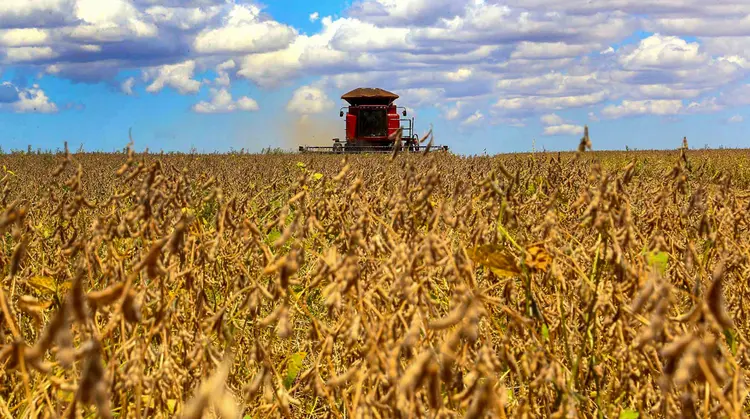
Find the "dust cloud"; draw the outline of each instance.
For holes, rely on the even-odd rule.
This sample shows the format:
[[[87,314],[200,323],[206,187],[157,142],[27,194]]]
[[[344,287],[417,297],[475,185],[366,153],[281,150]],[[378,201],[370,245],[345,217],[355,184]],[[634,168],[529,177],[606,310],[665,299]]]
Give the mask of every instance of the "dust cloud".
[[[280,129],[282,147],[296,149],[299,145],[314,146],[331,146],[333,143],[332,138],[339,138],[343,141],[345,138],[345,123],[344,119],[339,117],[338,113],[328,113],[319,115],[294,115],[286,114],[282,120],[278,121]]]

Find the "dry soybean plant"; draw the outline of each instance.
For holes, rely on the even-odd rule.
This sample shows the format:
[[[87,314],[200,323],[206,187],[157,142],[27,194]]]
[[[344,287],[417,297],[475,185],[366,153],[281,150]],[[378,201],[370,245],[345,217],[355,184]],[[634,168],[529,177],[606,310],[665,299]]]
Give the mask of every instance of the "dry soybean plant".
[[[4,417],[200,418],[333,417],[349,418],[672,417],[744,417],[748,412],[748,310],[750,176],[749,151],[679,150],[667,152],[593,152],[586,136],[578,152],[461,157],[445,153],[372,155],[195,155],[136,153],[69,153],[2,156],[0,216],[2,287],[0,291],[0,357],[4,371],[0,384],[0,413]]]

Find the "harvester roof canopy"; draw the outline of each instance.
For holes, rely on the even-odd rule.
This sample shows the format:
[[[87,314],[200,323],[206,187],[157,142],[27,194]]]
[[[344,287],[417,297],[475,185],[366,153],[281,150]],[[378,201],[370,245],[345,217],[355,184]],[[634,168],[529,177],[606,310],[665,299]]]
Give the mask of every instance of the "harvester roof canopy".
[[[341,98],[352,105],[371,104],[375,105],[378,104],[390,105],[394,101],[400,97],[396,94],[379,88],[357,88],[341,96]]]

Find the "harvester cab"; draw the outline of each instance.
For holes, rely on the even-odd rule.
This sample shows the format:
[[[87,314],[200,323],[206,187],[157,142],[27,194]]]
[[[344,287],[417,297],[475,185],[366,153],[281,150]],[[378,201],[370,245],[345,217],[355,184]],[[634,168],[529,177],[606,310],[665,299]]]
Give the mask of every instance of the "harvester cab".
[[[401,142],[402,150],[416,152],[427,148],[419,144],[419,137],[414,131],[414,118],[407,118],[408,113],[405,107],[398,106],[393,102],[400,97],[395,94],[379,88],[358,88],[345,94],[340,97],[350,105],[340,108],[340,117],[345,118],[345,139],[334,138],[332,146],[317,147],[313,146],[299,146],[299,152],[348,153],[356,152],[379,153],[391,153],[397,142],[397,132],[401,129]],[[431,146],[431,150],[448,150],[448,146]]]

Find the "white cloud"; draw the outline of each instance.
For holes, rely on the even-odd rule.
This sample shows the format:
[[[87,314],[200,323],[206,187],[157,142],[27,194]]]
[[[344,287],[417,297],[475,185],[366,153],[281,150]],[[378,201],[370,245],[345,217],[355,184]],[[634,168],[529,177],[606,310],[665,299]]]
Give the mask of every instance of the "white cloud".
[[[54,58],[60,55],[50,47],[44,46],[32,46],[30,47],[21,47],[7,48],[5,52],[6,61],[10,63],[20,63],[38,60],[42,59],[46,60]]]
[[[330,100],[324,91],[317,87],[311,86],[302,86],[295,91],[291,99],[288,103],[286,107],[288,111],[303,114],[317,114],[333,108],[334,102]]]
[[[461,125],[466,126],[472,126],[476,125],[484,119],[484,115],[478,110],[475,111],[475,112],[464,120]]]
[[[564,122],[563,118],[558,115],[554,114],[548,114],[541,117],[541,122],[546,125],[560,125],[564,123]]]
[[[733,115],[732,117],[728,118],[727,122],[732,123],[740,123],[744,121],[744,117],[740,115]]]
[[[452,0],[365,0],[356,4],[350,11],[352,15],[361,19],[382,25],[388,24],[393,25],[420,24],[431,23],[442,17],[448,17],[454,13],[460,12],[467,2]]]
[[[462,112],[461,108],[465,105],[462,101],[457,101],[454,106],[446,109],[444,113],[444,118],[448,120],[454,120],[460,117]]]
[[[297,36],[291,44],[281,50],[245,55],[240,62],[240,68],[237,73],[240,76],[251,80],[260,86],[272,88],[297,77],[318,74],[328,75],[356,73],[381,69],[394,71],[393,61],[387,59],[386,55],[369,53],[353,46],[360,42],[371,42],[377,49],[388,46],[378,39],[380,33],[374,30],[370,32],[374,38],[369,41],[354,31],[355,38],[348,40],[338,37],[339,31],[350,31],[352,26],[358,24],[350,19],[338,19],[334,21],[328,16],[322,19],[322,29],[318,34]],[[339,47],[353,48],[353,51],[343,51],[333,46],[337,41]],[[367,25],[362,28],[367,30]]]
[[[701,42],[705,50],[713,55],[726,56],[738,56],[746,59],[750,59],[750,35],[748,36],[729,36],[702,38]]]
[[[196,94],[204,84],[215,88],[217,97],[237,76],[268,90],[290,84],[302,77],[316,79],[309,88],[322,92],[368,86],[385,87],[402,93],[400,104],[416,109],[433,105],[448,119],[463,122],[484,112],[481,121],[518,125],[571,108],[585,108],[584,112],[609,118],[645,114],[666,116],[714,112],[750,102],[737,92],[750,74],[750,5],[746,0],[719,0],[713,3],[696,0],[666,0],[662,3],[640,0],[361,0],[332,18],[314,11],[306,17],[321,25],[308,35],[273,17],[255,0],[0,0],[0,66],[22,65],[29,70],[79,82],[113,82],[124,69],[142,69],[147,91],[157,93],[169,86],[182,94]],[[326,97],[318,102],[295,97],[288,109],[308,114],[334,103]],[[654,34],[634,43],[622,42],[638,31]],[[126,94],[135,88],[135,80],[119,86]],[[215,68],[215,79],[202,73]],[[482,105],[494,103],[488,111]],[[303,90],[294,95],[310,95]]]
[[[0,30],[0,46],[11,47],[23,47],[44,45],[48,41],[50,37],[47,30],[35,28],[24,28],[18,29]]]
[[[676,85],[648,84],[633,87],[637,90],[632,92],[633,95],[644,98],[657,99],[684,99],[696,97],[707,91],[707,89],[701,88],[689,88],[690,84]]]
[[[408,41],[409,29],[403,28],[383,27],[353,19],[344,18],[337,21],[335,25],[331,24],[331,30],[335,30],[329,44],[339,51],[354,52],[367,51],[365,52],[407,50],[415,47]]]
[[[198,92],[202,83],[193,79],[196,65],[195,61],[190,60],[179,64],[166,65],[144,71],[144,77],[145,81],[154,80],[145,90],[150,93],[159,93],[165,86],[169,86],[175,89],[181,94],[194,94]]]
[[[681,112],[684,106],[682,101],[678,100],[649,100],[635,101],[625,100],[619,105],[609,105],[603,109],[602,114],[609,118],[617,118],[649,114],[662,116],[675,115]]]
[[[230,59],[219,64],[216,68],[217,76],[214,82],[217,86],[229,87],[231,84],[231,80],[228,71],[236,67],[235,61]]]
[[[44,27],[55,27],[74,22],[74,17],[69,13],[75,6],[77,0],[4,0],[0,2],[0,28],[26,28],[35,26]]]
[[[434,106],[438,104],[445,93],[445,89],[441,88],[410,88],[406,89],[400,89],[398,92],[400,96],[399,101],[400,105],[407,105],[415,107],[425,107]]]
[[[607,92],[600,92],[598,93],[570,96],[553,96],[547,97],[539,96],[535,96],[508,98],[500,98],[493,106],[496,108],[512,111],[531,110],[557,110],[561,109],[583,107],[598,104],[606,100]]]
[[[578,125],[566,124],[562,124],[560,125],[548,126],[544,128],[543,134],[548,136],[561,135],[579,135],[584,133],[584,127]]]
[[[230,59],[223,62],[217,66],[217,71],[225,71],[236,68],[236,64],[234,60]]]
[[[723,109],[723,104],[719,103],[718,99],[715,97],[709,97],[697,102],[694,101],[689,103],[685,108],[685,113],[708,113],[717,112]]]
[[[587,44],[575,45],[567,44],[563,42],[534,42],[524,41],[519,43],[514,52],[511,54],[511,58],[536,59],[549,59],[575,57],[586,54],[599,48],[598,44],[586,45]]]
[[[139,10],[127,0],[77,0],[75,9],[75,17],[84,23],[75,27],[70,31],[69,36],[74,39],[85,42],[114,42],[121,41],[131,38],[155,38],[159,33],[157,26],[153,23],[146,20],[143,12]]]
[[[504,93],[511,95],[542,95],[554,97],[564,96],[562,95],[572,96],[601,93],[608,87],[609,81],[607,78],[597,73],[569,74],[554,71],[539,75],[529,75],[516,78],[503,79],[497,82],[497,88]]]
[[[38,85],[33,85],[33,87],[28,89],[23,89],[19,91],[19,100],[11,104],[13,110],[18,113],[57,113],[58,109],[55,103],[51,102],[43,90],[40,89]]]
[[[540,120],[544,126],[543,134],[547,136],[564,135],[575,135],[582,134],[584,129],[583,126],[573,124],[556,114],[549,114],[541,116]]]
[[[216,79],[215,79],[214,83],[219,86],[228,87],[231,85],[231,81],[229,76],[228,73],[224,72],[219,72]]]
[[[672,36],[663,36],[659,34],[655,34],[645,39],[641,40],[637,48],[630,52],[622,55],[618,61],[625,69],[632,70],[637,70],[663,68],[677,68],[700,65],[706,63],[709,59],[707,54],[700,51],[700,47],[698,43],[689,43],[678,37]]]
[[[121,84],[121,91],[127,95],[134,95],[133,88],[135,84],[135,77],[131,77],[127,79]]]
[[[256,53],[272,51],[282,49],[289,45],[296,36],[296,31],[291,27],[272,20],[266,20],[261,17],[261,9],[253,5],[235,4],[231,10],[223,20],[221,27],[206,29],[199,33],[195,40],[193,45],[196,50],[201,53]]]
[[[221,88],[223,89],[211,89],[211,94],[212,98],[210,102],[202,101],[193,106],[193,111],[197,113],[225,113],[237,111],[255,111],[259,110],[259,106],[255,100],[246,96],[244,96],[235,101],[232,98],[231,94],[228,90]]]
[[[718,97],[719,102],[725,105],[730,106],[739,107],[743,106],[750,105],[750,84],[741,84],[743,85],[736,86],[729,90],[721,93]]]
[[[147,8],[144,12],[157,24],[186,31],[201,27],[209,22],[220,14],[222,10],[221,6],[198,7],[167,7],[160,5]]]
[[[727,19],[714,19],[701,16],[666,18],[655,19],[652,25],[656,28],[661,31],[672,33],[676,33],[693,36],[740,36],[750,34],[750,11],[746,6],[743,14],[739,9],[736,16],[730,18],[730,22],[722,24],[721,20]]]

